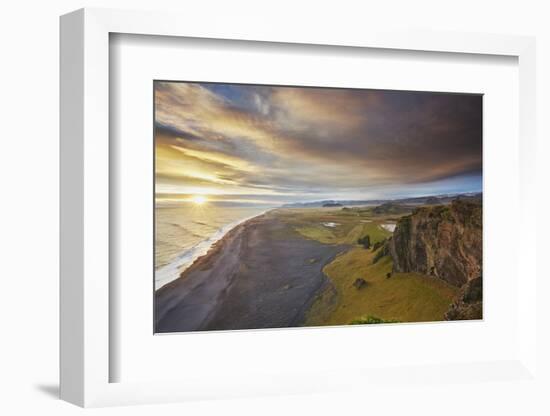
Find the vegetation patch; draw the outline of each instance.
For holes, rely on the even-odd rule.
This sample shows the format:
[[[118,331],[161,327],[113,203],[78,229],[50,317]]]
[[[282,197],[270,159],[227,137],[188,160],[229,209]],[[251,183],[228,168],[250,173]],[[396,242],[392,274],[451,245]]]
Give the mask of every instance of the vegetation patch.
[[[332,284],[329,304],[324,302],[329,298],[321,294],[314,303],[307,316],[306,325],[342,325],[369,316],[376,317],[386,322],[392,321],[405,322],[436,321],[442,320],[459,289],[439,279],[415,273],[392,273],[392,261],[390,256],[384,256],[377,263],[372,264],[374,253],[359,247],[355,247],[336,258],[322,270],[330,279]],[[357,290],[353,283],[360,278],[366,280],[368,289],[364,290]],[[391,272],[391,278],[386,278]]]
[[[393,233],[379,227],[387,220],[384,218],[372,218],[366,215],[360,215],[359,221],[356,215],[350,215],[344,211],[325,211],[313,209],[302,209],[301,212],[298,210],[292,210],[293,217],[289,217],[282,216],[289,224],[293,226],[295,231],[306,238],[318,241],[324,244],[334,244],[365,245],[361,242],[367,235],[369,238],[369,246],[384,240]],[[327,223],[337,223],[338,227],[326,227]]]
[[[373,324],[394,323],[398,323],[398,321],[394,320],[384,320],[375,316],[370,315],[362,317],[352,320],[349,325],[354,325]]]

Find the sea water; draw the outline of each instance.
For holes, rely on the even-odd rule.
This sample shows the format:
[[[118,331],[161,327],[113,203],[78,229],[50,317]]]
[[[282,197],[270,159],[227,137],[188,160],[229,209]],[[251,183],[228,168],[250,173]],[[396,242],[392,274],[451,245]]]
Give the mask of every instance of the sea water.
[[[157,204],[155,212],[155,290],[174,280],[198,258],[206,254],[212,245],[223,237],[226,233],[239,224],[253,217],[260,215],[271,208],[263,206],[259,207],[255,206],[237,207],[218,206],[212,203],[196,204],[185,202],[175,204]]]

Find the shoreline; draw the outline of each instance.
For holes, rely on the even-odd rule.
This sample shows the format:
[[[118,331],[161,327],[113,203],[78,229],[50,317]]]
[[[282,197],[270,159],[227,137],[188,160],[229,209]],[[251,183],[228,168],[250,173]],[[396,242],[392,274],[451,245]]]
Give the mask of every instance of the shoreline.
[[[158,332],[159,323],[166,319],[170,315],[174,315],[173,311],[182,305],[187,305],[176,319],[180,321],[185,328],[198,328],[208,317],[216,306],[216,298],[230,283],[236,266],[235,257],[239,258],[240,250],[233,250],[233,256],[219,256],[220,253],[227,252],[226,247],[232,245],[240,246],[240,237],[244,229],[251,219],[234,227],[212,245],[206,254],[198,258],[175,279],[155,291],[155,326]],[[226,273],[220,274],[215,285],[205,285],[204,270],[208,270],[211,262],[217,259],[219,263],[226,260],[224,269]],[[201,291],[201,286],[206,289]],[[199,294],[195,294],[198,290]]]
[[[154,291],[156,292],[163,287],[180,278],[185,271],[192,267],[195,262],[208,254],[213,247],[235,228],[245,223],[268,213],[279,208],[270,208],[252,216],[241,219],[228,224],[222,227],[209,237],[201,241],[190,248],[181,252],[171,261],[167,264],[154,271]],[[190,257],[187,261],[186,257]]]
[[[288,225],[275,216],[268,216],[264,213],[237,225],[213,245],[206,255],[200,257],[177,278],[155,292],[155,333],[212,330],[264,328],[299,326],[304,322],[306,310],[316,295],[329,281],[322,268],[348,247],[327,245],[301,237]]]

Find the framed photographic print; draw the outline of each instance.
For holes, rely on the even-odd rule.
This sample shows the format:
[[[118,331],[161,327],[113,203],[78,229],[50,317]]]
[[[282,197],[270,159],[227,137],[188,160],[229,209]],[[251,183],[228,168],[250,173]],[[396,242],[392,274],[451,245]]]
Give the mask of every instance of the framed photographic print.
[[[188,82],[154,81],[155,113],[155,332],[163,333],[193,331],[299,327],[333,325],[435,321],[482,318],[482,95],[473,94]]]
[[[405,391],[414,384],[429,388],[461,383],[460,391],[489,382],[540,386],[536,373],[536,269],[532,247],[537,219],[525,213],[534,195],[534,40],[523,36],[382,31],[376,28],[333,32],[314,25],[307,35],[298,27],[242,26],[238,34],[229,22],[206,26],[172,14],[86,9],[61,17],[61,397],[81,407],[340,391]],[[511,243],[508,229],[512,217],[517,231]]]

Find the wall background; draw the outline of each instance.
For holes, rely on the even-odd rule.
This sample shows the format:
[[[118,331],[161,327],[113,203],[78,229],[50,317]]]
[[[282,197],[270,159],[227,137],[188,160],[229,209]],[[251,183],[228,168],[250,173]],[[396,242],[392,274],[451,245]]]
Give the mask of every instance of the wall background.
[[[0,17],[0,105],[1,123],[0,174],[2,197],[0,204],[0,277],[3,282],[0,300],[2,331],[0,346],[0,412],[7,415],[43,413],[61,415],[77,414],[83,410],[56,399],[58,378],[58,63],[58,16],[81,7],[101,7],[175,10],[188,13],[189,19],[204,18],[206,24],[210,15],[220,14],[229,19],[245,14],[252,19],[266,15],[282,24],[301,23],[306,31],[309,19],[325,20],[329,30],[337,30],[338,25],[366,25],[373,21],[408,27],[429,27],[434,29],[533,35],[538,36],[538,62],[539,202],[537,208],[540,222],[539,243],[539,270],[543,270],[549,227],[543,220],[548,206],[549,146],[550,128],[545,119],[550,112],[550,14],[546,1],[467,0],[448,2],[426,0],[366,1],[287,1],[259,2],[240,0],[225,1],[113,0],[109,1],[19,0],[4,3]],[[428,393],[421,388],[398,391],[390,387],[384,394],[360,396],[345,394],[254,399],[93,410],[97,415],[147,414],[257,414],[339,414],[346,413],[407,414],[445,413],[449,415],[488,412],[495,414],[542,414],[548,411],[548,404],[542,405],[541,392],[500,383],[473,388],[466,386],[451,387],[435,386]],[[549,333],[540,333],[545,351],[550,350]],[[549,293],[550,285],[545,281],[539,288],[540,293]],[[540,312],[550,319],[549,307],[541,303]],[[548,359],[541,354],[547,368]]]

